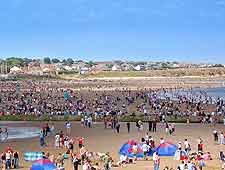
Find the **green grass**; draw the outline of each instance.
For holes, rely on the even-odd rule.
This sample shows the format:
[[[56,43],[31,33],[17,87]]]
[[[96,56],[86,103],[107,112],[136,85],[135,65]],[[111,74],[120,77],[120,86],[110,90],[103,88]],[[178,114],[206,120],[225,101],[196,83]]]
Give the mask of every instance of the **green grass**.
[[[72,116],[74,115],[58,116],[52,116],[46,115],[39,117],[38,117],[34,115],[3,115],[5,116],[0,116],[0,121],[50,121],[48,120],[57,121],[68,121],[66,120],[73,121],[79,121],[81,120],[81,116],[76,116],[78,115]],[[122,122],[135,122],[138,120],[143,120],[141,121],[146,122],[149,120],[153,120],[156,118],[153,116],[152,115],[150,119],[146,117],[143,115],[134,115],[136,116],[128,115],[124,115],[126,116],[122,116],[118,119]],[[168,118],[167,116],[167,121],[171,123],[186,123],[187,119],[186,117],[179,117],[175,118],[174,116],[169,116]],[[198,117],[191,117],[190,119],[190,123],[200,123],[201,121],[202,120]],[[103,119],[99,119],[96,121],[100,122],[104,120]],[[221,117],[220,123],[224,122],[223,121]]]
[[[75,74],[68,74],[64,76],[59,76],[62,78],[72,79],[75,78],[107,78],[118,77],[153,77],[157,76],[162,77],[180,77],[187,76],[206,77],[215,75],[224,76],[225,74],[225,68],[202,68],[204,69],[198,68],[199,69],[192,68],[188,69],[183,68],[179,69],[166,69],[158,70],[138,71],[109,71],[91,72],[83,75]]]

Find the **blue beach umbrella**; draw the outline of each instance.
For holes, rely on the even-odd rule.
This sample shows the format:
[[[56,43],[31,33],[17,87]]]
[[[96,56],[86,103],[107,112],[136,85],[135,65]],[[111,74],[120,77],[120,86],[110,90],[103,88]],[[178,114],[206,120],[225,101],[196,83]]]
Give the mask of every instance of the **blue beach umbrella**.
[[[54,163],[47,159],[42,159],[35,161],[32,166],[31,169],[32,170],[57,170],[57,168],[54,164]]]

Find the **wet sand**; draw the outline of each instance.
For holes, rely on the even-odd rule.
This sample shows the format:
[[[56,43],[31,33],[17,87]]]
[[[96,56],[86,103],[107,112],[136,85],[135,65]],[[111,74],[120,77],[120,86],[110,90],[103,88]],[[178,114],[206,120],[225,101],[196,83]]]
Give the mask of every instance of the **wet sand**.
[[[79,122],[72,122],[72,137],[79,137],[81,136],[85,138],[85,145],[89,151],[102,152],[110,152],[112,156],[115,160],[119,159],[118,151],[123,144],[130,139],[134,139],[140,141],[140,138],[145,135],[145,131],[142,134],[138,133],[134,122],[132,125],[130,134],[128,134],[125,124],[122,124],[121,129],[121,133],[117,134],[111,129],[104,129],[104,125],[101,123],[96,124],[92,129],[85,128],[80,126]],[[212,133],[214,129],[218,130],[218,132],[225,131],[225,126],[221,124],[216,126],[215,128],[211,126],[212,125],[192,124],[176,124],[176,133],[172,136],[166,135],[164,129],[161,124],[158,124],[158,128],[156,133],[150,133],[153,137],[156,143],[160,143],[159,142],[160,137],[164,137],[167,141],[171,141],[176,144],[180,141],[183,142],[186,137],[191,144],[193,152],[197,149],[197,138],[200,137],[204,140],[204,151],[208,151],[211,152],[213,159],[212,161],[206,161],[206,168],[203,170],[220,170],[221,165],[218,159],[218,155],[219,151],[225,151],[225,145],[221,146],[214,143]],[[20,152],[20,163],[23,168],[20,170],[28,170],[32,164],[23,161],[23,157],[22,153],[29,151],[42,151],[49,152],[55,155],[60,152],[62,153],[65,152],[65,149],[56,150],[54,147],[54,137],[47,137],[47,143],[48,147],[42,149],[39,145],[39,138],[23,139],[15,140],[11,140],[6,143],[0,143],[0,152],[4,151],[7,146],[9,146],[16,150]],[[120,170],[124,169],[131,170],[143,170],[152,169],[153,164],[151,160],[147,161],[137,161],[136,164],[128,165],[127,167],[119,168],[114,168]],[[176,168],[180,161],[174,161],[172,157],[166,157],[161,159],[161,169],[163,169],[166,165],[170,167]],[[44,123],[42,122],[24,122],[21,124],[17,124],[14,126],[39,127]],[[65,122],[53,122],[56,129],[56,132],[61,130],[61,129],[65,130],[64,126]],[[66,161],[66,170],[73,169],[68,161]],[[147,130],[147,124],[145,124],[145,130]],[[75,145],[76,150],[77,152],[77,145]]]

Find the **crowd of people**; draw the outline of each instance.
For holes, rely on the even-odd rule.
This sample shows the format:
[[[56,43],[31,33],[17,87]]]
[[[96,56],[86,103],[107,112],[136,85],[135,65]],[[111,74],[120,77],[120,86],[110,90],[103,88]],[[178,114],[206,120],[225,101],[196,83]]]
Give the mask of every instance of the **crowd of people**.
[[[19,153],[17,151],[13,151],[9,146],[2,154],[1,152],[0,165],[0,166],[2,170],[17,169],[19,168]]]
[[[119,120],[120,116],[128,115],[134,118],[137,116],[141,116],[145,118],[136,120],[136,127],[138,132],[143,132],[143,121],[148,122],[148,132],[157,132],[157,122],[161,121],[167,135],[172,135],[176,133],[176,128],[174,123],[168,123],[168,117],[179,118],[186,118],[188,124],[191,118],[200,119],[202,123],[209,123],[214,124],[220,121],[223,116],[225,125],[225,104],[223,99],[210,97],[203,91],[197,94],[193,90],[175,89],[166,89],[162,88],[157,90],[149,89],[130,90],[128,89],[116,89],[112,91],[95,91],[91,90],[81,91],[73,90],[73,86],[64,82],[57,83],[55,82],[42,82],[22,81],[18,82],[0,82],[0,115],[34,115],[41,118],[46,115],[50,117],[56,116],[75,115],[81,116],[81,124],[83,127],[92,128],[96,120],[103,120],[105,129],[110,128],[114,129],[119,135],[121,126]],[[124,155],[120,155],[120,162],[115,162],[110,155],[110,153],[97,153],[89,151],[84,144],[84,138],[80,137],[75,138],[71,136],[71,131],[72,125],[68,120],[65,125],[66,132],[53,133],[55,129],[53,125],[45,124],[40,131],[40,147],[48,147],[45,138],[54,133],[54,147],[57,149],[66,149],[65,153],[59,153],[57,156],[46,153],[45,158],[50,160],[56,164],[58,170],[63,170],[65,160],[70,160],[74,170],[78,170],[79,165],[84,170],[109,170],[113,167],[123,166],[127,164],[136,162],[137,158],[131,159]],[[198,152],[193,152],[190,144],[187,139],[177,144],[179,151],[185,151],[189,157],[182,161],[176,170],[193,170],[197,169],[202,170],[205,165],[205,160],[210,160],[210,153],[204,151],[203,140],[199,138],[197,144]],[[18,152],[13,152],[9,148],[7,152],[2,153],[1,158],[2,169],[19,168],[19,159]],[[155,147],[155,142],[152,136],[147,133],[141,140],[144,160],[148,160],[147,152]],[[224,132],[218,133],[216,129],[213,133],[215,142],[222,145],[225,144]],[[154,170],[159,170],[160,164],[160,157],[155,151],[152,158]],[[126,122],[128,134],[131,130],[130,122]],[[224,155],[221,151],[220,158],[224,165]],[[75,144],[78,144],[79,151],[75,152]],[[159,143],[163,144],[166,141],[162,137]],[[137,151],[137,144],[134,144],[133,151]],[[180,155],[176,155],[176,159],[180,161]],[[165,167],[164,170],[173,170],[169,167]],[[0,128],[0,136],[4,131]]]
[[[167,116],[181,117],[186,117],[188,122],[191,117],[197,117],[201,119],[203,123],[214,123],[219,121],[224,114],[225,108],[225,104],[221,98],[216,99],[204,92],[196,93],[192,90],[176,89],[164,89],[164,88],[155,90],[151,89],[140,89],[136,90],[122,89],[116,89],[112,91],[101,91],[85,90],[81,91],[73,90],[72,84],[67,82],[53,82],[51,81],[43,82],[21,81],[19,82],[0,82],[0,92],[1,90],[0,99],[0,115],[7,115],[11,114],[16,115],[36,115],[40,117],[44,115],[54,116],[55,115],[81,115],[85,114],[90,115],[94,115],[94,120],[89,120],[90,117],[83,119],[84,123],[89,122],[89,125],[95,120],[106,115],[137,115],[142,114],[151,117],[157,116],[159,119],[163,120],[167,119]],[[128,108],[136,108],[132,110]]]

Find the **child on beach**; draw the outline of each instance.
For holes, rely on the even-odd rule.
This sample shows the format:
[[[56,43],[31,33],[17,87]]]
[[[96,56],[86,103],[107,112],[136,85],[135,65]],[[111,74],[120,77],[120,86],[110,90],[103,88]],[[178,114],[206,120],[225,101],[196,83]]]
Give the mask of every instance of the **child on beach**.
[[[134,145],[132,147],[133,154],[135,155],[135,160],[137,160],[137,157],[136,156],[138,152],[138,147],[137,143],[134,143]]]

